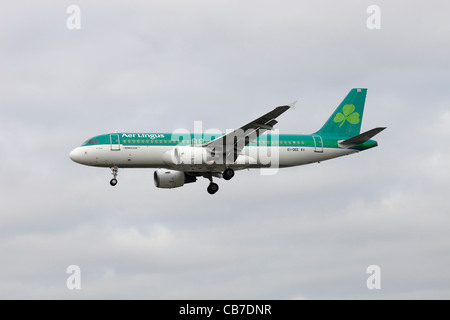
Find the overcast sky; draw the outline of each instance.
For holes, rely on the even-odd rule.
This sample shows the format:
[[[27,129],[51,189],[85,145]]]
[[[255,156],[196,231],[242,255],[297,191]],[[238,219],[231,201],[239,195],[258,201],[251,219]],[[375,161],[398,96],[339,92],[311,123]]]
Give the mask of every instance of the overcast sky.
[[[450,90],[450,30],[448,1],[433,1],[433,5],[423,1],[205,1],[18,1],[3,3],[0,14],[0,145],[3,151],[0,162],[0,298],[51,299],[379,299],[450,299]],[[218,181],[220,189],[213,197],[206,192],[207,179],[171,191],[154,187],[151,169],[120,169],[116,188],[109,185],[110,169],[80,166],[69,159],[69,152],[91,136],[118,131],[145,132],[170,132],[181,127],[193,131],[194,121],[203,120],[203,127],[224,130],[240,127],[277,106],[298,100],[296,111],[290,110],[278,118],[280,133],[311,133],[320,128],[350,89],[356,87],[368,88],[362,131],[381,126],[389,127],[375,138],[380,146],[358,154],[316,164],[280,170],[277,175],[265,176],[258,171],[239,171],[231,181]],[[81,290],[69,290],[66,285],[68,265],[78,265],[81,270]],[[368,290],[366,268],[372,264],[381,268],[381,290]],[[74,4],[81,9],[81,30],[67,29],[67,6]],[[367,8],[374,3],[381,8],[381,30],[367,28]]]

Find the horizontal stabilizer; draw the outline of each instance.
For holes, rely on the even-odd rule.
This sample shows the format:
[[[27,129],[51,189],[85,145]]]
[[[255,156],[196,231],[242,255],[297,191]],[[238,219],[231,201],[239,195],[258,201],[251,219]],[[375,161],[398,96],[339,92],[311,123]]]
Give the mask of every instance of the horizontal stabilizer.
[[[361,144],[367,141],[385,129],[387,128],[385,127],[377,127],[379,128],[375,128],[363,133],[346,140],[341,141],[340,140],[339,145],[346,148]]]

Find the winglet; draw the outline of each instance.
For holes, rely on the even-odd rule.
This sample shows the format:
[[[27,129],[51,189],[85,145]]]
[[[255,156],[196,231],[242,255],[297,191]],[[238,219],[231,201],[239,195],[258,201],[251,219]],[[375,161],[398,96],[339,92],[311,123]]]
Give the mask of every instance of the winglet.
[[[295,101],[288,105],[288,106],[294,110],[295,110],[295,105],[297,102],[297,100]]]

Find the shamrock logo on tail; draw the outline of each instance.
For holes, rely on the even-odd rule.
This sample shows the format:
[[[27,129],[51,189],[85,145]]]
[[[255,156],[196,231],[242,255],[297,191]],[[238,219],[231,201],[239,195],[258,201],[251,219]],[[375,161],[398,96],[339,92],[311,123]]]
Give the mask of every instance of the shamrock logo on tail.
[[[343,113],[339,112],[335,115],[334,122],[337,123],[341,122],[340,127],[347,121],[352,124],[358,124],[360,121],[359,114],[358,112],[354,112],[356,107],[352,104],[345,104],[342,110]]]

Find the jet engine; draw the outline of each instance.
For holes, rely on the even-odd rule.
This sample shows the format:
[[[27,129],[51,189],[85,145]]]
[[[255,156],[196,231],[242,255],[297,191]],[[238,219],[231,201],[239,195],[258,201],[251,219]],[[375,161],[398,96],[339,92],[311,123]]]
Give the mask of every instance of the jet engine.
[[[154,172],[154,182],[156,187],[161,188],[175,188],[180,187],[187,183],[195,182],[197,180],[195,176],[192,176],[180,171],[161,169],[159,169]]]

